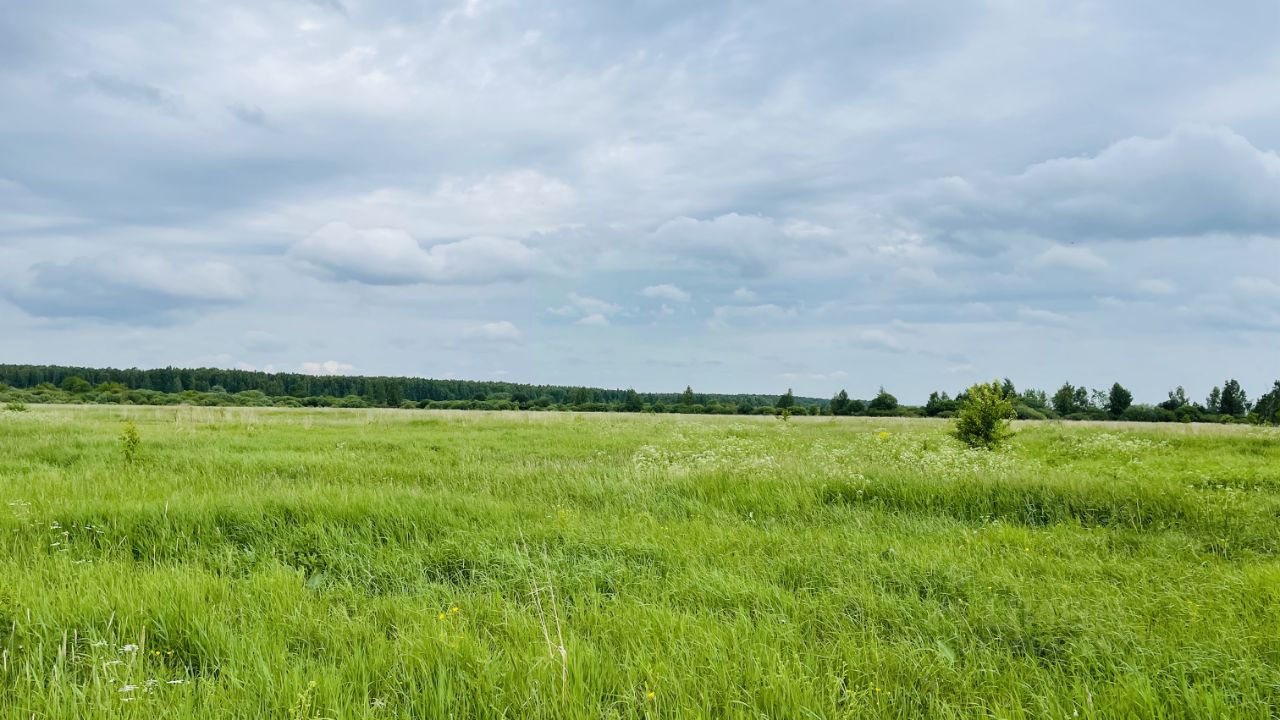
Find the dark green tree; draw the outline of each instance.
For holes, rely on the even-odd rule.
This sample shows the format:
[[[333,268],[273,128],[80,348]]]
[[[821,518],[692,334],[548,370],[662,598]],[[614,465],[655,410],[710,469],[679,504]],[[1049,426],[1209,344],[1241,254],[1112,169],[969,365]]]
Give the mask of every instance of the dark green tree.
[[[1234,379],[1230,379],[1223,385],[1220,402],[1220,413],[1236,417],[1243,417],[1248,413],[1249,405],[1246,394],[1239,382]]]
[[[868,406],[870,410],[878,412],[888,412],[898,409],[898,401],[895,396],[889,393],[881,386],[875,398],[871,400]]]
[[[832,398],[830,406],[832,415],[837,416],[843,416],[851,414],[850,407],[850,400],[846,390],[842,389]]]
[[[1034,409],[1043,410],[1049,407],[1049,401],[1045,391],[1033,389],[1029,389],[1022,392],[1019,397],[1022,404]]]
[[[1280,424],[1280,381],[1276,381],[1270,391],[1260,396],[1254,407],[1254,412],[1259,422],[1270,424]]]
[[[681,396],[681,404],[686,405],[692,405],[696,404],[695,396],[691,386],[687,386]]]
[[[1080,409],[1077,404],[1077,391],[1068,381],[1056,391],[1052,397],[1051,402],[1054,410],[1060,415],[1065,416],[1076,412]]]
[[[795,399],[791,388],[788,388],[785,394],[779,397],[775,405],[780,409],[789,409],[795,407]]]
[[[1118,417],[1124,413],[1132,404],[1132,394],[1118,383],[1114,383],[1110,390],[1108,397],[1108,404],[1107,408],[1113,417]]]
[[[1074,403],[1079,413],[1093,408],[1089,391],[1083,384],[1075,389]]]
[[[1171,411],[1175,411],[1191,403],[1186,395],[1184,388],[1179,385],[1176,389],[1168,392],[1168,399],[1158,406]]]
[[[1216,386],[1212,388],[1209,395],[1206,399],[1206,410],[1212,414],[1218,414],[1222,412],[1221,408],[1222,390]]]
[[[625,394],[622,405],[622,409],[627,412],[639,412],[643,411],[644,405],[642,400],[638,394],[634,389],[628,389]]]

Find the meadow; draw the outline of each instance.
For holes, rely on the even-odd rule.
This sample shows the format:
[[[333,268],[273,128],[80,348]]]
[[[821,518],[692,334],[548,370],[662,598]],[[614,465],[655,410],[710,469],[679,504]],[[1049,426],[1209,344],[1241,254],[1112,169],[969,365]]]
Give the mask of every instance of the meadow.
[[[995,718],[1259,718],[1280,715],[1280,430],[1242,426],[1022,423],[1007,449],[970,451],[949,437],[945,421],[918,420],[308,409],[42,406],[0,413],[0,718]],[[137,427],[136,447],[122,439],[128,421]]]

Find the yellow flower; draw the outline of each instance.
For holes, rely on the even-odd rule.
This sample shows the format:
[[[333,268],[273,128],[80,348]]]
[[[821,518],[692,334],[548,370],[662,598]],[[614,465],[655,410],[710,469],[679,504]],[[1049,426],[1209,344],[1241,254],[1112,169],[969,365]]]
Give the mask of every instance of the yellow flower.
[[[455,614],[460,612],[460,609],[456,606],[455,606],[450,609],[450,612]]]
[[[656,695],[654,691],[648,690],[646,693],[646,700],[651,701],[655,699]]]
[[[887,439],[890,435],[890,433],[886,431],[880,431],[878,434],[878,438],[882,440]]]
[[[446,614],[444,612],[440,612],[438,615],[438,620],[442,621],[446,618]]]

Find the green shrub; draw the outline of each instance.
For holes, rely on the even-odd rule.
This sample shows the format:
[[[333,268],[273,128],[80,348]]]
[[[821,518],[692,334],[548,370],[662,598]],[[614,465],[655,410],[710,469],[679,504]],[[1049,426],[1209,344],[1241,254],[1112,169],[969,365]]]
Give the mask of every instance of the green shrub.
[[[140,448],[141,440],[139,433],[135,425],[132,421],[125,421],[119,440],[122,453],[124,458],[127,463],[133,463]]]
[[[26,404],[19,400],[14,400],[6,403],[5,408],[7,411],[18,412],[23,412],[28,409]]]
[[[988,383],[979,383],[971,386],[967,392],[967,398],[958,410],[952,435],[971,447],[993,449],[999,446],[1013,434],[1010,428],[1010,419],[1016,415],[1011,402],[1007,398],[999,381]]]

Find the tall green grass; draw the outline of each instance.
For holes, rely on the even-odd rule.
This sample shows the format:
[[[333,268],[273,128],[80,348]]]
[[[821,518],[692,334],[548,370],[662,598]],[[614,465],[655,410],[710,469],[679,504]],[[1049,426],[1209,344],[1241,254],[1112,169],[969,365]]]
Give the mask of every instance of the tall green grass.
[[[173,408],[37,408],[0,417],[0,718],[637,718],[660,717],[822,718],[1267,717],[1280,713],[1280,439],[1274,430],[1238,427],[1024,424],[1008,450],[994,454],[960,448],[940,422],[873,419],[758,418]],[[135,424],[140,442],[128,451],[124,423]]]

